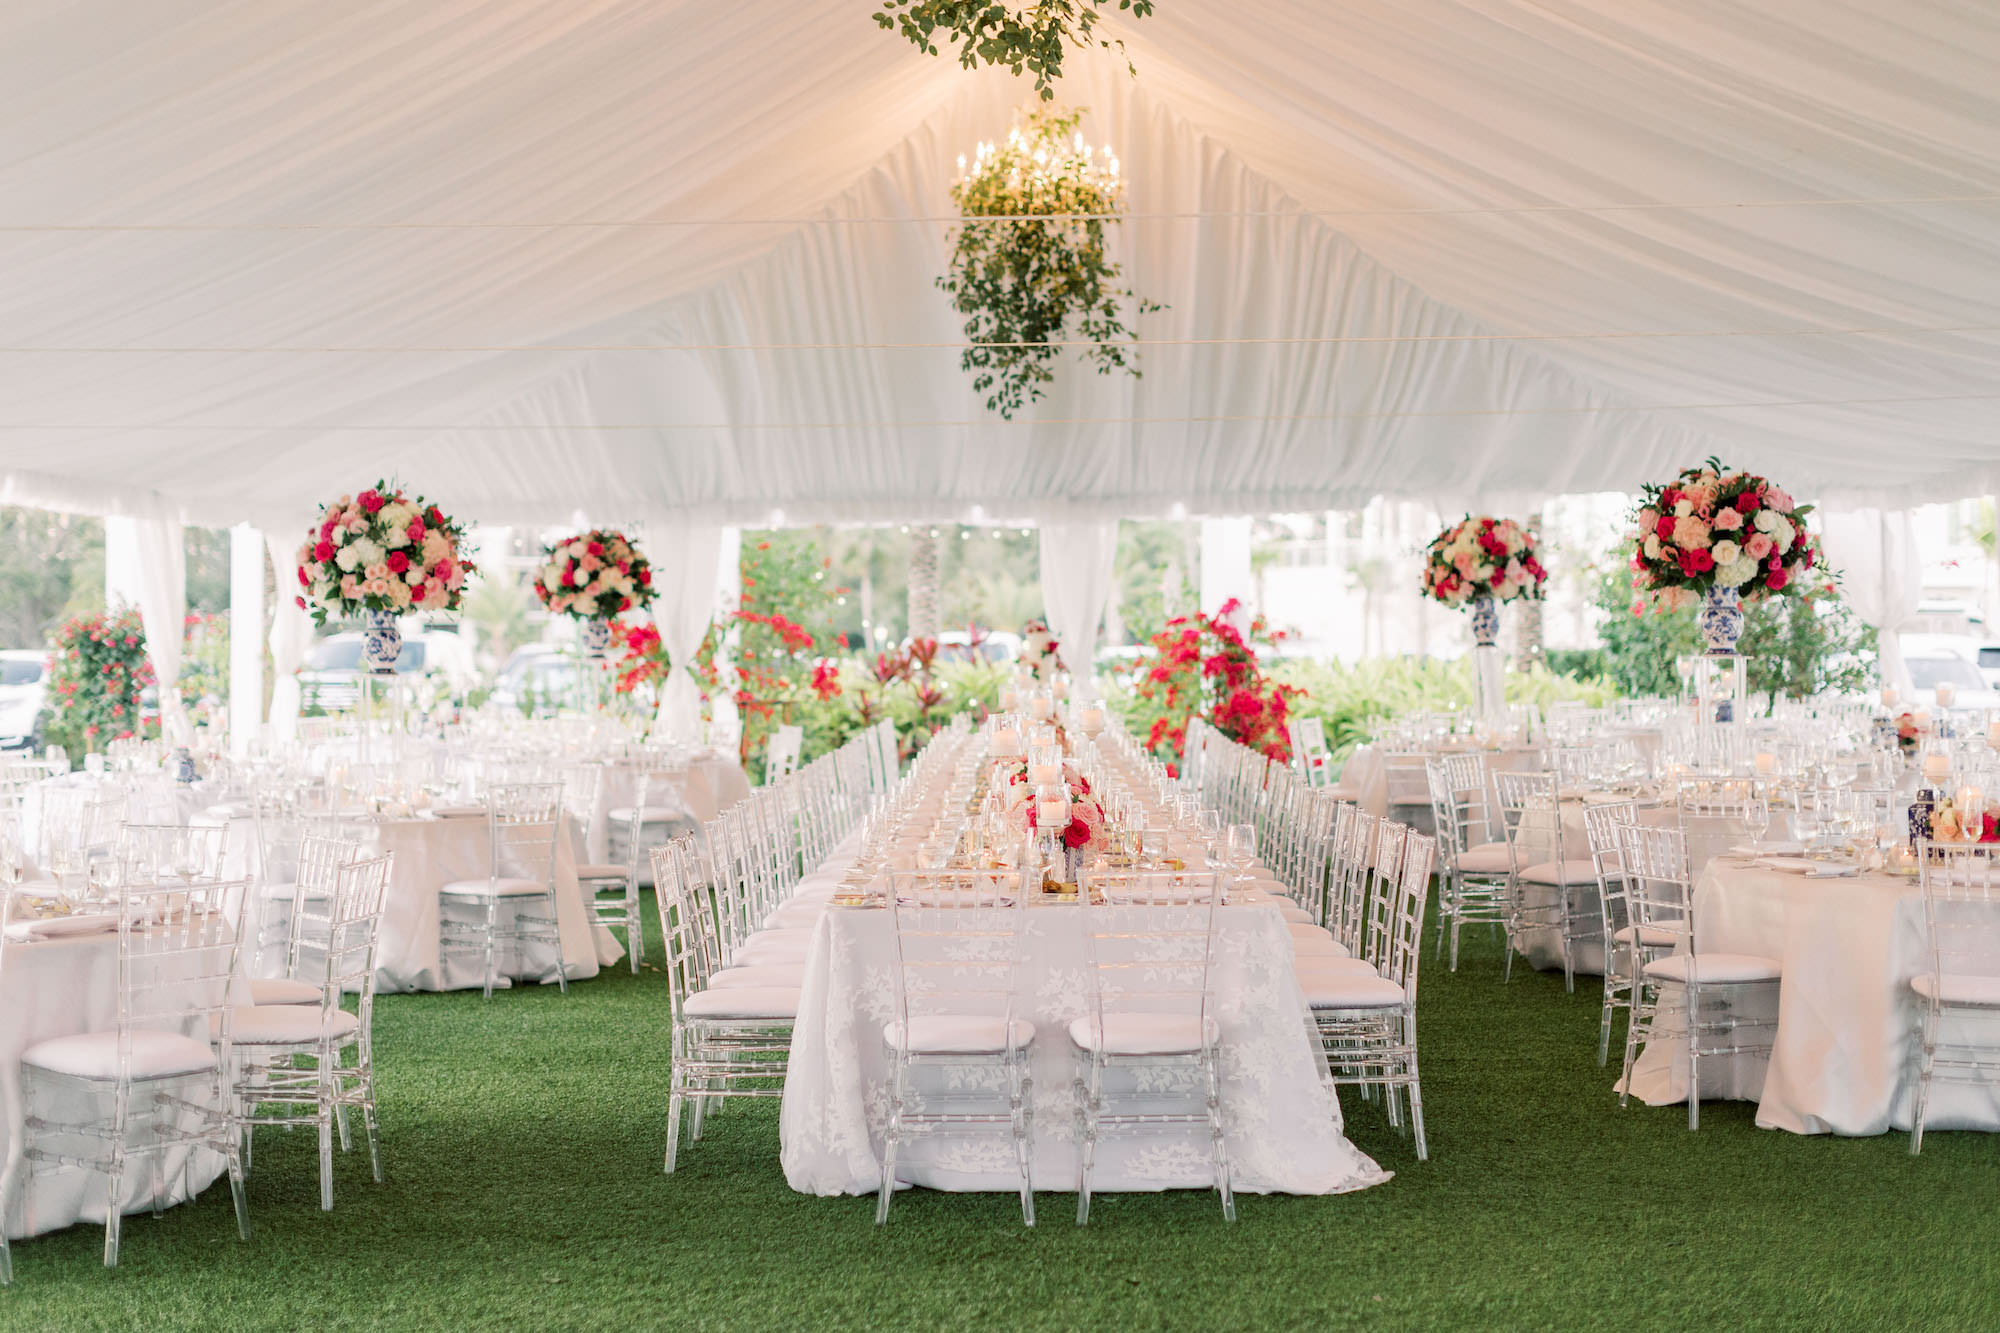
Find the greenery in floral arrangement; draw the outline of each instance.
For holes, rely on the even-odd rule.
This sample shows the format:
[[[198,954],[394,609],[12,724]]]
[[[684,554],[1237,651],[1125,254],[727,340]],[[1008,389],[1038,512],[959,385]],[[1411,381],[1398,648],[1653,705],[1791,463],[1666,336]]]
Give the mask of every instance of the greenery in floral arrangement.
[[[1728,469],[1713,456],[1702,466],[1683,470],[1671,483],[1644,486],[1629,540],[1633,613],[1686,610],[1711,591],[1737,592],[1745,605],[1802,589],[1819,561],[1818,543],[1804,523],[1814,506],[1796,504],[1790,495],[1764,478]]]
[[[1136,300],[1140,314],[1164,308],[1117,286],[1122,270],[1106,253],[1106,226],[1123,205],[1116,157],[1085,145],[1078,129],[1080,112],[1042,108],[1031,113],[1003,144],[982,143],[950,193],[965,221],[955,232],[950,270],[936,281],[965,320],[966,347],[961,368],[974,373],[974,390],[990,393],[985,405],[1004,419],[1044,393],[1072,317],[1085,343],[1081,353],[1104,375],[1119,370],[1141,374],[1120,342],[1133,336],[1123,323],[1122,301]]]
[[[1128,726],[1156,756],[1178,766],[1185,743],[1187,726],[1197,715],[1226,735],[1275,759],[1288,762],[1291,752],[1288,723],[1299,688],[1270,677],[1259,664],[1258,649],[1271,649],[1286,636],[1258,616],[1250,619],[1247,629],[1239,632],[1233,621],[1241,606],[1232,598],[1214,614],[1202,613],[1173,617],[1150,640],[1151,654],[1126,667],[1127,687],[1116,702]]]
[[[63,622],[54,632],[47,689],[45,743],[62,745],[72,756],[104,749],[110,740],[157,733],[155,728],[144,727],[141,720],[141,691],[155,682],[139,612],[125,608],[117,612],[80,615]]]
[[[1860,623],[1839,597],[1836,584],[1825,577],[1792,586],[1787,597],[1757,601],[1745,607],[1746,623],[1737,651],[1746,656],[1747,686],[1753,694],[1765,694],[1767,712],[1779,696],[1797,699],[1821,692],[1850,692],[1864,689],[1872,678],[1875,630]],[[1704,650],[1691,608],[1678,614],[1640,615],[1632,606],[1628,575],[1615,565],[1625,552],[1614,551],[1600,577],[1593,601],[1606,614],[1598,631],[1601,647],[1582,653],[1551,653],[1551,665],[1602,674],[1629,696],[1674,696],[1682,690],[1679,661]]]
[[[1017,76],[1026,70],[1034,75],[1039,96],[1050,101],[1068,46],[1123,50],[1122,41],[1095,38],[1093,29],[1113,0],[1039,0],[1011,5],[994,0],[880,0],[884,7],[872,16],[881,28],[899,32],[927,55],[938,55],[937,36],[959,47],[958,60],[964,68],[975,69],[981,64],[1007,67]],[[1116,0],[1118,9],[1141,19],[1152,12],[1155,0]],[[1137,74],[1128,60],[1128,71]]]

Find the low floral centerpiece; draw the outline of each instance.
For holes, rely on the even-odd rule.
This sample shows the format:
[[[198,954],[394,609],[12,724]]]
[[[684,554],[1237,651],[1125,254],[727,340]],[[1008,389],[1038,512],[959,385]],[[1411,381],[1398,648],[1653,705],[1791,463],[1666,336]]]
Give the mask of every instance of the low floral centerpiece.
[[[1515,520],[1470,515],[1436,535],[1426,550],[1422,589],[1427,596],[1452,609],[1472,608],[1472,629],[1478,645],[1495,644],[1499,629],[1498,604],[1513,600],[1540,597],[1548,574],[1538,559],[1535,537]]]
[[[534,591],[548,611],[577,619],[585,652],[591,658],[604,658],[612,636],[612,621],[624,611],[649,605],[654,597],[650,564],[624,534],[612,529],[594,529],[543,547],[544,559],[534,578]]]
[[[1631,612],[1674,611],[1702,605],[1697,623],[1710,655],[1732,655],[1744,626],[1743,604],[1801,591],[1801,577],[1819,562],[1818,544],[1803,522],[1812,509],[1762,477],[1726,468],[1713,457],[1703,465],[1684,470],[1672,483],[1645,486],[1631,532],[1634,599]]]
[[[463,557],[464,527],[428,501],[381,481],[353,496],[343,495],[321,509],[298,553],[299,605],[309,610],[318,625],[333,619],[358,619],[364,623],[362,666],[375,675],[392,673],[402,645],[396,617],[406,613],[456,610],[461,603],[466,580],[476,567]]]
[[[1059,643],[1047,623],[1038,618],[1028,620],[1022,627],[1021,663],[1039,682],[1050,683],[1065,669],[1059,650]]]
[[[1067,817],[1055,831],[1062,848],[1065,869],[1062,880],[1074,884],[1083,860],[1095,850],[1102,850],[1107,840],[1107,818],[1103,804],[1093,792],[1090,782],[1067,762],[1061,768],[1061,781],[1067,805]],[[1007,757],[995,776],[1006,810],[1021,821],[1021,829],[1031,840],[1048,826],[1044,817],[1049,813],[1030,778],[1028,763]]]

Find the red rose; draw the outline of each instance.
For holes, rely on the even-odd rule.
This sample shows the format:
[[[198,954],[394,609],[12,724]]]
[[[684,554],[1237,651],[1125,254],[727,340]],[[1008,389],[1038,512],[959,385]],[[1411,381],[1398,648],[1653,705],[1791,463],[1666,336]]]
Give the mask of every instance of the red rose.
[[[421,543],[427,533],[422,518],[413,518],[406,530],[406,534],[413,543]]]
[[[1761,502],[1759,494],[1756,490],[1746,490],[1737,496],[1734,502],[1734,507],[1738,512],[1746,515],[1755,512],[1760,506]]]
[[[401,550],[389,552],[386,562],[389,571],[398,574],[406,573],[410,565],[408,556]]]
[[[441,512],[436,506],[431,506],[425,516],[426,520],[431,527],[445,527],[445,520]]]
[[[372,489],[364,489],[357,497],[357,504],[371,514],[378,512],[386,503],[383,497]]]
[[[1690,577],[1700,573],[1711,571],[1714,567],[1713,555],[1708,550],[1683,550],[1679,556],[1679,566],[1683,575]]]
[[[1766,577],[1766,584],[1768,588],[1774,591],[1782,590],[1787,584],[1789,580],[1789,576],[1785,570],[1779,568],[1768,573]]]
[[[1089,844],[1091,834],[1088,825],[1080,820],[1074,820],[1064,829],[1063,840],[1066,846],[1073,849],[1079,849]]]
[[[593,541],[586,544],[586,554],[593,556],[601,556],[603,553],[603,548],[601,543]]]
[[[425,596],[425,585],[421,584],[411,586],[411,597],[413,602],[421,602]]]
[[[331,542],[326,540],[322,540],[314,547],[314,558],[322,563],[332,560],[335,554],[334,548]]]
[[[301,609],[306,609],[307,605],[306,599],[302,596],[298,596],[294,599],[296,605]]]
[[[1671,515],[1663,515],[1656,523],[1656,535],[1663,540],[1668,540],[1672,538],[1676,521]]]
[[[651,582],[650,568],[642,568],[639,572],[636,578],[637,583],[642,587],[649,587]]]

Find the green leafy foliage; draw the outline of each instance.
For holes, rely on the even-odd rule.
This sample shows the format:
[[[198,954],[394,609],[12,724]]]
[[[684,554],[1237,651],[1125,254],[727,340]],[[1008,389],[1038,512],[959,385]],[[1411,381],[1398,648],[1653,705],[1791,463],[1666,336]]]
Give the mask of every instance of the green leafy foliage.
[[[58,627],[53,636],[44,735],[45,743],[62,745],[72,756],[104,749],[109,740],[150,733],[141,726],[140,693],[155,680],[139,612],[124,608],[113,615],[100,612],[74,616]]]
[[[961,367],[974,375],[974,390],[989,394],[985,406],[1005,419],[1044,393],[1072,318],[1085,344],[1080,353],[1104,375],[1120,370],[1140,375],[1121,342],[1133,336],[1123,323],[1123,302],[1136,300],[1140,314],[1164,308],[1118,286],[1122,269],[1106,253],[1106,227],[1123,202],[1115,161],[1083,144],[1078,129],[1081,113],[1044,108],[1031,113],[1003,144],[982,145],[972,166],[952,187],[951,196],[966,221],[955,232],[950,269],[936,281],[966,321]]]
[[[1032,73],[1041,100],[1051,100],[1068,46],[1124,51],[1122,42],[1095,37],[1093,30],[1113,0],[1034,0],[1030,4],[1012,6],[993,0],[881,0],[883,8],[872,16],[882,29],[899,32],[927,55],[939,55],[938,39],[957,46],[959,63],[969,70],[983,65],[1008,67],[1013,74]],[[1141,19],[1152,12],[1155,0],[1116,0],[1117,8]],[[1128,71],[1137,76],[1128,60]]]

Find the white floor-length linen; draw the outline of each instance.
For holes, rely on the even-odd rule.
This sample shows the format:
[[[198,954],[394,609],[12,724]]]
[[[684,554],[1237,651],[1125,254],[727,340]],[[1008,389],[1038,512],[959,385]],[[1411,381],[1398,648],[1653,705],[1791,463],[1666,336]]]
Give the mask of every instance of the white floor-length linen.
[[[1879,873],[1818,879],[1740,862],[1717,861],[1699,878],[1695,902],[1698,947],[1704,951],[1753,953],[1779,959],[1784,976],[1777,990],[1776,1036],[1769,1062],[1755,1056],[1703,1059],[1702,1096],[1755,1100],[1758,1126],[1802,1133],[1869,1135],[1911,1127],[1916,1074],[1912,1058],[1918,1006],[1909,981],[1929,968],[1922,890],[1915,882]],[[1938,1080],[1933,1086],[1927,1129],[2000,1129],[2000,1090]],[[1676,1042],[1649,1046],[1634,1070],[1633,1094],[1652,1104],[1676,1103],[1686,1097],[1686,1063]],[[1748,1018],[1769,1019],[1768,1004],[1752,1000],[1741,1012]]]
[[[676,523],[655,525],[646,531],[644,542],[652,568],[656,597],[651,610],[671,667],[661,690],[658,721],[667,739],[693,740],[700,732],[700,689],[692,673],[695,655],[715,613],[717,570],[724,542],[721,526]]]
[[[24,1130],[20,1053],[37,1042],[67,1035],[116,1029],[118,1021],[118,936],[114,933],[35,941],[8,941],[0,977],[0,1161]],[[106,1216],[106,1177],[79,1170],[41,1172],[28,1177],[24,1166],[24,1183],[13,1214],[0,1220],[10,1238],[46,1233],[79,1223],[102,1223]],[[166,1206],[185,1200],[189,1185],[197,1193],[222,1175],[223,1161],[214,1153],[196,1152],[191,1163],[184,1148],[165,1156],[159,1202]],[[154,1200],[151,1169],[127,1171],[123,1187],[123,1212],[149,1207]],[[83,1120],[88,1106],[58,1108]]]
[[[273,671],[273,685],[269,718],[273,737],[288,742],[297,738],[303,688],[297,676],[306,650],[312,640],[313,630],[310,614],[297,603],[296,571],[298,567],[296,546],[273,529],[267,529],[265,536],[278,590],[273,610],[269,640]]]
[[[1311,1018],[1293,971],[1291,936],[1274,903],[1220,908],[1214,976],[1222,1035],[1223,1098],[1234,1188],[1240,1192],[1322,1194],[1364,1189],[1391,1176],[1346,1140]],[[781,1114],[781,1155],[787,1181],[797,1191],[825,1195],[868,1193],[879,1188],[890,1067],[880,1033],[892,1014],[893,925],[882,908],[829,908],[815,928],[802,985]],[[1032,1062],[1036,1189],[1075,1190],[1078,1163],[1069,1021],[1087,1013],[1090,991],[1081,914],[1072,906],[1049,906],[1028,911],[1022,1014],[1038,1029]],[[1173,1125],[1156,1134],[1113,1134],[1100,1140],[1094,1188],[1103,1192],[1212,1187],[1214,1175],[1206,1132]],[[1010,1141],[1003,1136],[964,1137],[939,1132],[906,1140],[899,1152],[898,1179],[946,1190],[1012,1190],[1019,1184]],[[847,859],[839,854],[800,887],[832,885]]]

